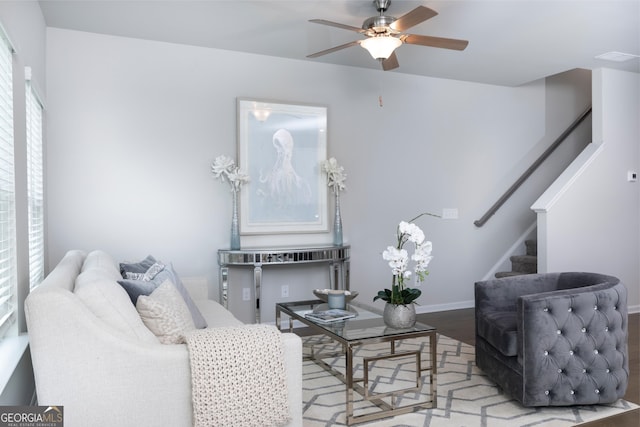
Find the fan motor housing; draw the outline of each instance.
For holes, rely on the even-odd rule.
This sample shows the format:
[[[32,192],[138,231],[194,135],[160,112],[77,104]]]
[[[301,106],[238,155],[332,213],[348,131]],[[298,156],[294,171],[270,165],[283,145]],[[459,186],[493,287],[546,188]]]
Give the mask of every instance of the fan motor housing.
[[[381,16],[383,15],[369,18],[364,21],[362,25],[362,29],[369,31],[370,30],[376,34],[385,33],[392,33],[392,29],[390,27],[391,24],[397,20],[397,18],[389,16]]]
[[[376,8],[378,12],[383,12],[387,10],[391,3],[391,0],[374,0],[373,3]]]

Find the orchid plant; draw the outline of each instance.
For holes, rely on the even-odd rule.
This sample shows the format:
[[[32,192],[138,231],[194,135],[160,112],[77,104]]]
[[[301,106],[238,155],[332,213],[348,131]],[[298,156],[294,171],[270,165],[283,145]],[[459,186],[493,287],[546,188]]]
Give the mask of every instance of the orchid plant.
[[[388,246],[382,255],[384,260],[388,261],[393,277],[391,289],[380,290],[373,300],[380,299],[394,305],[404,305],[412,303],[421,295],[421,290],[408,288],[406,284],[415,272],[417,282],[423,281],[429,273],[427,267],[431,260],[432,241],[426,241],[423,231],[412,222],[425,215],[440,217],[437,215],[424,212],[408,222],[402,220],[397,227],[397,246]],[[414,243],[414,252],[409,259],[409,252],[403,247],[407,242]],[[410,260],[415,262],[415,266],[412,272],[409,266]]]
[[[215,177],[223,182],[229,182],[232,192],[237,192],[241,190],[242,185],[249,182],[249,176],[236,166],[234,160],[224,155],[221,155],[216,158],[211,166],[212,172]]]
[[[345,181],[347,176],[342,166],[339,166],[336,159],[333,157],[327,160],[323,160],[321,163],[322,170],[327,174],[328,182],[328,186],[332,188],[334,194],[338,194],[341,190],[342,191],[346,189]]]

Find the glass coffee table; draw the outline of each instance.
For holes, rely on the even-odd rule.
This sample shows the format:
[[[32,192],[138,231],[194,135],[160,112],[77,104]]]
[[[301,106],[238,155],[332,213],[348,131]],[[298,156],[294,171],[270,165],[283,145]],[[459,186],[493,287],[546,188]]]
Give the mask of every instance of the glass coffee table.
[[[341,347],[341,351],[330,353],[317,353],[311,348],[307,357],[342,381],[346,386],[346,420],[348,425],[437,407],[437,387],[436,328],[425,324],[416,323],[414,327],[407,329],[393,329],[385,325],[381,313],[375,309],[355,302],[347,305],[347,309],[357,314],[354,318],[328,323],[317,322],[305,317],[309,312],[327,310],[327,304],[320,300],[276,303],[276,326],[281,329],[282,315],[289,317],[289,331],[293,332],[293,321],[299,321],[311,328],[314,334],[321,335],[338,343]],[[377,382],[371,375],[377,364],[394,364],[405,372],[407,365],[413,365],[409,386],[406,380],[400,381],[402,388],[387,387],[382,393],[376,388]],[[358,400],[370,402],[375,411],[354,415],[354,391],[363,397]],[[368,346],[381,343],[389,343],[388,349],[385,344],[375,347],[376,352],[356,358],[361,364],[354,365],[354,353]],[[412,346],[410,350],[400,349],[402,341],[428,337],[428,345]],[[344,373],[337,370],[324,359],[332,359],[344,353]],[[354,378],[356,371],[360,372],[361,376]]]

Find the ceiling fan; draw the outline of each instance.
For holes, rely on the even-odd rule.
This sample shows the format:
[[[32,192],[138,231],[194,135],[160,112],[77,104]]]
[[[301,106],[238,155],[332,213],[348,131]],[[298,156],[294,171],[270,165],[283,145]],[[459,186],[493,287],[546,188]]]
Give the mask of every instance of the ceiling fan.
[[[353,46],[358,45],[368,50],[374,59],[381,61],[383,70],[387,71],[399,67],[395,49],[404,43],[425,46],[457,50],[465,50],[469,41],[463,40],[403,33],[408,29],[437,15],[436,11],[423,6],[419,6],[399,18],[383,15],[391,4],[391,0],[373,0],[374,5],[379,13],[379,16],[370,17],[364,21],[361,28],[320,19],[313,19],[309,22],[335,27],[352,31],[365,35],[366,39],[354,41],[315,53],[307,56],[309,58],[314,58]]]

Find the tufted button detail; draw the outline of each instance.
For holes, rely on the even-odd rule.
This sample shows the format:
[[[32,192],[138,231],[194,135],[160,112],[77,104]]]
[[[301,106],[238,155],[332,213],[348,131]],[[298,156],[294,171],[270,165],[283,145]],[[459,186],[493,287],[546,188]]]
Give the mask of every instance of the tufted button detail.
[[[562,332],[559,328],[556,333],[558,334],[556,335],[561,335],[562,333]]]
[[[594,351],[594,354],[599,354],[599,352],[596,348]]]
[[[594,310],[598,310],[598,306],[596,306],[598,305],[594,306]]]
[[[582,369],[582,373],[587,373],[587,370],[586,369]]]
[[[568,310],[568,312],[572,312],[573,311],[572,307],[569,307]]]
[[[560,367],[557,371],[558,373],[562,373],[563,371]]]
[[[598,390],[597,388],[595,391],[596,394],[599,394],[600,392],[599,388]]]
[[[548,307],[544,307],[543,310],[544,312],[548,312],[549,311]]]
[[[585,327],[583,327],[582,329],[581,327],[581,332],[586,333],[586,331],[587,331]]]
[[[608,367],[606,370],[606,373],[610,373],[610,369]]]
[[[545,390],[544,393],[545,395],[549,395],[550,394],[549,390]]]
[[[570,392],[571,395],[574,395],[575,393],[574,389],[573,391],[572,389]]]
[[[605,332],[609,331],[609,327],[607,327],[609,326],[605,327],[605,330],[604,328]]]
[[[546,356],[550,353],[549,352],[545,350],[544,353],[545,357]]]
[[[572,351],[571,349],[569,352],[570,355],[573,355],[574,353],[573,349]]]

